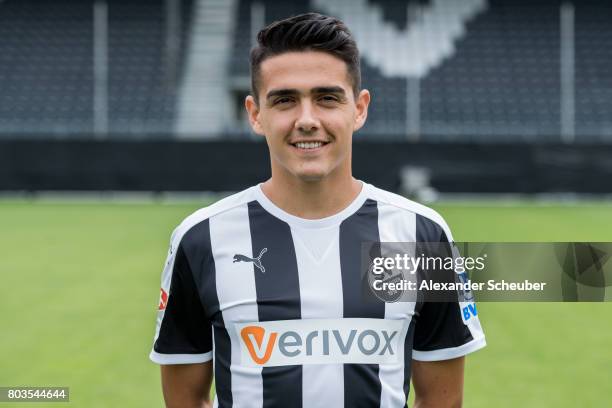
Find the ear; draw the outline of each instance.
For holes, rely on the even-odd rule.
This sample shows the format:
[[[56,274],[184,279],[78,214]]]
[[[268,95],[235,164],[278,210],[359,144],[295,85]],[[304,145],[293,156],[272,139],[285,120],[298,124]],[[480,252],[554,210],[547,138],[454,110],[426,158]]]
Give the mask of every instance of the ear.
[[[353,131],[357,131],[365,124],[367,117],[368,109],[370,101],[370,92],[366,89],[362,89],[359,94],[356,101],[356,114]]]
[[[263,136],[264,132],[258,118],[259,116],[259,107],[257,103],[252,95],[248,95],[245,99],[245,107],[247,111],[248,115],[249,122],[252,128],[255,133]]]

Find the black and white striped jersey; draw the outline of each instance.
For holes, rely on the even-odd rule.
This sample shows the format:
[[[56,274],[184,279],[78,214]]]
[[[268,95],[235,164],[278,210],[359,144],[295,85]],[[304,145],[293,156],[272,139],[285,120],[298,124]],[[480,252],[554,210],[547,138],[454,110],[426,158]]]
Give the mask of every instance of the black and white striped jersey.
[[[473,305],[461,302],[432,303],[364,301],[360,276],[361,242],[443,242],[452,239],[447,225],[435,211],[363,182],[362,191],[350,205],[339,213],[323,219],[307,220],[292,215],[275,206],[257,186],[226,198],[187,217],[173,232],[170,249],[162,277],[162,293],[151,359],[158,364],[198,363],[213,360],[216,389],[215,407],[404,407],[408,396],[412,359],[426,361],[443,360],[462,356],[485,346],[485,338]]]

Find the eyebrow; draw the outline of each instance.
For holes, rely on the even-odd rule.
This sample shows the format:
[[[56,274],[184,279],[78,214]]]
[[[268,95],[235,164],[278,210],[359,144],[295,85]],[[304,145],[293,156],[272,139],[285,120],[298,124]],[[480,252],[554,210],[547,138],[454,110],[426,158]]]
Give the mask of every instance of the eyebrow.
[[[344,89],[338,86],[324,86],[322,87],[316,87],[311,89],[311,93],[318,94],[334,93],[336,94],[345,95],[346,93]],[[298,89],[276,89],[271,91],[266,94],[266,99],[268,99],[279,96],[286,96],[299,94]]]
[[[312,89],[312,93],[320,94],[327,93],[333,93],[338,94],[345,95],[345,93],[344,89],[338,86],[332,86],[328,87],[317,87]]]

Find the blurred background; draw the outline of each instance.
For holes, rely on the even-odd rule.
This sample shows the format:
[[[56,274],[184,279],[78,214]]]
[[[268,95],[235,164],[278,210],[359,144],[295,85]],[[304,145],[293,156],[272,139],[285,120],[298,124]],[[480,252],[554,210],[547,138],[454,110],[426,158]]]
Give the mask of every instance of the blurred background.
[[[0,248],[0,326],[0,385],[70,386],[72,406],[163,406],[157,368],[146,359],[153,337],[160,275],[170,232],[189,213],[232,191],[237,191],[269,178],[267,147],[248,127],[242,103],[250,87],[248,54],[258,31],[272,21],[311,10],[339,17],[351,28],[361,50],[363,84],[373,95],[367,125],[354,136],[354,174],[361,179],[434,206],[448,220],[457,241],[612,241],[612,3],[604,0],[111,0],[0,0]],[[478,307],[490,346],[467,360],[466,407],[515,407],[604,406],[610,397],[605,393],[612,370],[610,304],[549,304],[485,303]]]
[[[373,94],[367,125],[355,137],[355,175],[389,189],[435,198],[431,193],[559,193],[608,194],[612,192],[612,72],[612,6],[606,1],[505,0],[419,1],[381,0],[105,0],[5,0],[0,3],[0,190],[21,191],[210,191],[239,190],[268,176],[265,145],[249,129],[242,104],[250,86],[248,55],[258,29],[275,20],[310,10],[339,16],[351,27],[361,49],[363,84]]]

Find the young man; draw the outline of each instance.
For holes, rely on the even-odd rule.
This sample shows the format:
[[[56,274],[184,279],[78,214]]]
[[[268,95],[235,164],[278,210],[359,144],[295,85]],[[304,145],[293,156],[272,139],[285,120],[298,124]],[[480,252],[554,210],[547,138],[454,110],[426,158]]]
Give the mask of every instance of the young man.
[[[463,314],[459,303],[425,303],[366,301],[362,293],[360,255],[362,242],[444,242],[452,239],[447,226],[437,212],[351,177],[351,135],[364,125],[370,100],[369,91],[360,89],[359,53],[347,27],[339,20],[317,14],[305,14],[274,23],[259,32],[258,45],[251,53],[252,93],[245,101],[252,129],[267,140],[273,177],[266,181],[189,215],[175,230],[162,280],[162,298],[151,359],[161,365],[163,393],[168,407],[210,407],[209,393],[213,375],[216,387],[215,407],[405,407],[412,375],[417,407],[458,407],[462,402],[464,355],[486,345],[477,317]]]

